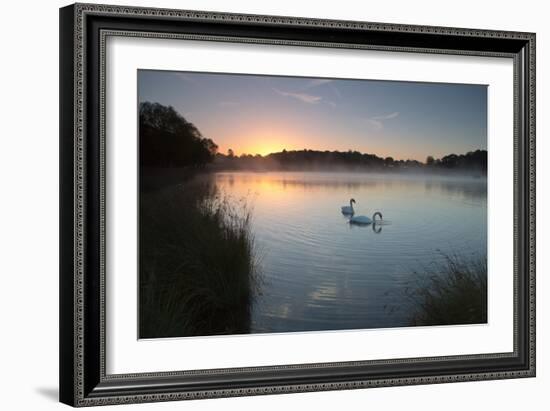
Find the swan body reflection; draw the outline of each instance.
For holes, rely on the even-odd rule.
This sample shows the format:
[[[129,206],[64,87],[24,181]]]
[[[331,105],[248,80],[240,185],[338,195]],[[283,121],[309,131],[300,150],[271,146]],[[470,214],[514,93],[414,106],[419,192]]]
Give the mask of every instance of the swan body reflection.
[[[376,223],[376,217],[379,216],[381,221],[383,219],[382,214],[379,212],[375,212],[372,217],[372,219],[368,217],[363,215],[359,216],[354,216],[350,217],[350,221],[349,219],[350,224],[366,225],[374,223]]]

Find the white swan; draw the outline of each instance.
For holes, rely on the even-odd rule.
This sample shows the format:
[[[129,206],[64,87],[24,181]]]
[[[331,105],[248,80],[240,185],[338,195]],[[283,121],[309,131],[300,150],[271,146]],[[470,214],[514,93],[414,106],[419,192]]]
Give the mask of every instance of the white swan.
[[[349,215],[353,215],[354,213],[353,205],[356,201],[352,198],[350,200],[350,205],[348,206],[342,206],[341,209],[342,214]]]
[[[366,216],[352,216],[349,221],[351,224],[366,225],[373,223],[376,223],[376,217],[379,216],[381,220],[383,219],[382,214],[379,212],[375,212],[372,217],[372,219]]]

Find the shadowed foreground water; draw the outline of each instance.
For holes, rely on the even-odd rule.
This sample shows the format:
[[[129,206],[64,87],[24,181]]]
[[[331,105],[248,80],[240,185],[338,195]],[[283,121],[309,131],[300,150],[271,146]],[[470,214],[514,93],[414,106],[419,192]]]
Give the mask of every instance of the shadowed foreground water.
[[[298,173],[282,172],[264,173],[233,172],[214,174],[215,184],[235,202],[245,201],[253,206],[252,229],[261,263],[262,288],[253,305],[251,332],[282,332],[406,326],[410,324],[411,306],[402,293],[413,279],[413,271],[420,271],[443,258],[442,254],[451,254],[485,256],[487,248],[487,184],[485,178],[461,177],[408,176],[384,174],[336,173]],[[376,211],[381,211],[387,224],[376,226],[351,226],[340,212],[340,207],[348,204],[352,196],[357,201],[355,214],[371,216]]]

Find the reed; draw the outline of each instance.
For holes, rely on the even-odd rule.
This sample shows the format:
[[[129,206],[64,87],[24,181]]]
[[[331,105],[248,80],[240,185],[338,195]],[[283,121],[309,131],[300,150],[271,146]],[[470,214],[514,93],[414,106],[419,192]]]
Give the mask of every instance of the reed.
[[[406,296],[412,301],[414,309],[411,318],[411,325],[436,325],[475,324],[487,322],[487,258],[475,257],[469,258],[455,254],[449,255],[443,254],[443,261],[435,264],[428,268],[423,272],[415,272],[414,286],[406,288]]]
[[[251,307],[259,285],[259,272],[251,226],[251,208],[243,201],[236,206],[207,182],[202,184],[186,184],[151,193],[142,193],[140,203],[140,286],[139,301],[140,313],[139,324],[141,338],[147,338],[248,333],[250,328]]]

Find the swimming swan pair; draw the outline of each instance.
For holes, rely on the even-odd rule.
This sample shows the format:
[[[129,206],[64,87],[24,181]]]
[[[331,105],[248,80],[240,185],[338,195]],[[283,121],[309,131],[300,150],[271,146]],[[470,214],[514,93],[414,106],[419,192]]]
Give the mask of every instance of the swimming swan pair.
[[[353,224],[366,225],[371,224],[376,222],[376,217],[379,216],[381,221],[383,218],[382,214],[378,211],[373,214],[372,219],[368,217],[363,215],[357,216],[353,215],[356,213],[352,205],[356,203],[355,199],[351,198],[349,206],[341,206],[341,210],[344,215],[350,216],[349,222]]]

